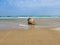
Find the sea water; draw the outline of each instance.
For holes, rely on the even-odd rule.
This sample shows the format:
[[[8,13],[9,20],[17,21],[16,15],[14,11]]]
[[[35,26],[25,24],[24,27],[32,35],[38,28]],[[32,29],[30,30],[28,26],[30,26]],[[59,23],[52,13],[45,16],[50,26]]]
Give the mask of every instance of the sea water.
[[[35,19],[35,23],[34,28],[46,28],[59,27],[60,27],[60,18],[54,17],[1,17],[0,20],[0,29],[7,29],[11,28],[9,29],[14,28],[20,28],[29,29],[27,28],[32,27],[33,28],[32,26],[27,24],[27,19],[30,18],[31,18]]]

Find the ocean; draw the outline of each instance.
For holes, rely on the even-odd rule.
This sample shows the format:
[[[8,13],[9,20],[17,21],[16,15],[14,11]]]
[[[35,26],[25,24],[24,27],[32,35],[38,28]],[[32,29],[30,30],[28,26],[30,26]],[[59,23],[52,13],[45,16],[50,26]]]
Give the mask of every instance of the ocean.
[[[14,28],[12,29],[17,28],[22,28],[27,29],[31,27],[31,28],[34,27],[35,29],[42,28],[47,28],[60,27],[60,17],[0,17],[0,29],[9,29]],[[35,20],[35,25],[32,26],[27,24],[27,19],[30,18],[36,19]]]

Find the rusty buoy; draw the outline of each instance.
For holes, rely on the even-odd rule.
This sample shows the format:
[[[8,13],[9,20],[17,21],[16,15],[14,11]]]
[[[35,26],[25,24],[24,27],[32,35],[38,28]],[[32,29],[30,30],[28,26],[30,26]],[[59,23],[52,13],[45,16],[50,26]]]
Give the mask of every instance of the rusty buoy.
[[[28,24],[33,25],[35,25],[35,20],[33,18],[29,18],[27,19],[28,23]]]

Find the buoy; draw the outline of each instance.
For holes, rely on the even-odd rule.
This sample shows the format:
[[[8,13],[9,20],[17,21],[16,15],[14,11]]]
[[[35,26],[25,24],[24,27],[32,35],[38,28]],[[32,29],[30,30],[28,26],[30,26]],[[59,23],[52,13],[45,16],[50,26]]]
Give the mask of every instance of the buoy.
[[[28,23],[28,24],[33,25],[35,25],[35,20],[33,18],[29,18],[27,19]]]

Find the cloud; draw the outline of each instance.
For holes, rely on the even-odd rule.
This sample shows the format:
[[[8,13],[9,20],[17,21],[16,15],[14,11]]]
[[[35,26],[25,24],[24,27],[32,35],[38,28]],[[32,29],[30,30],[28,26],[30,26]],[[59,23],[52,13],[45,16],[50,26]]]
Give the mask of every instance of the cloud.
[[[0,0],[0,5],[3,6],[10,6],[14,8],[23,9],[25,9],[28,8],[26,9],[31,8],[44,7],[50,7],[58,5],[60,5],[60,1],[58,0],[5,0],[4,2],[4,0],[1,2]]]
[[[24,0],[26,1],[22,0],[9,0],[11,1],[7,0],[9,4],[9,5],[20,8],[25,8],[26,7],[30,8],[35,7],[48,6],[52,6],[59,5],[60,3],[60,1],[54,0]]]
[[[60,9],[60,0],[0,0],[0,14],[2,12],[2,15],[3,13],[5,14],[6,13],[7,14],[8,11],[8,14],[11,14],[11,15],[15,13],[17,15],[17,14],[21,14],[22,15],[24,13],[24,14],[31,14],[32,15],[32,14],[36,14],[37,15],[37,14],[41,14],[42,15],[43,14],[44,15],[44,14],[54,14],[55,13],[56,14],[57,12],[60,12],[59,8]],[[60,13],[57,13],[60,14]],[[4,12],[6,12],[4,13]],[[44,14],[43,13],[44,13]]]

